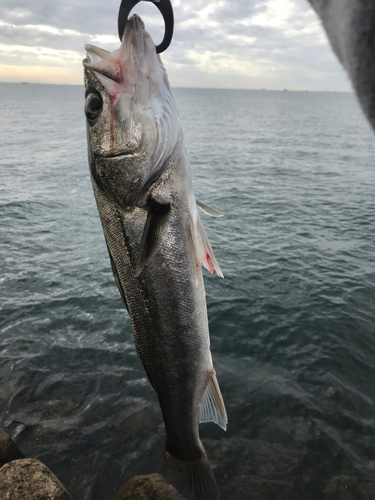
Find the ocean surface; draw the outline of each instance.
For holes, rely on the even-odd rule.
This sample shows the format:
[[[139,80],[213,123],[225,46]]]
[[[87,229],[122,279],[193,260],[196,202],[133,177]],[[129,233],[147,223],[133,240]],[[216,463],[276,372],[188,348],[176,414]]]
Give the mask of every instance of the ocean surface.
[[[326,500],[375,499],[375,138],[351,93],[335,93],[174,89],[191,161],[196,197],[225,213],[222,219],[202,218],[218,261],[224,273],[224,281],[204,271],[213,358],[230,421],[226,433],[213,424],[200,425],[201,436],[217,478],[222,500]],[[184,478],[168,469],[163,462],[165,433],[157,400],[134,349],[131,325],[114,281],[89,178],[82,88],[77,86],[0,84],[0,106],[2,118],[0,173],[0,423],[27,456],[39,458],[50,467],[79,500],[108,500],[132,475],[162,472],[187,498],[192,498]]]

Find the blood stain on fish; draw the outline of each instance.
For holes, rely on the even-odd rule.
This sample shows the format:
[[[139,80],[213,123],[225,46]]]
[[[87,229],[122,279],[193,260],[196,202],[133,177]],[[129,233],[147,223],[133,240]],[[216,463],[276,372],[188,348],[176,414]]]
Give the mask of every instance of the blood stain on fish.
[[[210,260],[210,256],[208,252],[206,254],[206,260],[209,270],[212,276],[213,272],[213,271]]]

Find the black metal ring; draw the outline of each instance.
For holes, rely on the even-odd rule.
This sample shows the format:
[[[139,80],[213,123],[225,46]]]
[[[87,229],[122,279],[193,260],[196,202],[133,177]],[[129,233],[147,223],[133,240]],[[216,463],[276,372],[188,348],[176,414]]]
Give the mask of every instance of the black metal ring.
[[[163,17],[165,25],[165,31],[163,40],[156,48],[156,52],[160,53],[166,50],[169,46],[173,37],[174,23],[174,18],[172,5],[170,0],[147,0],[152,2],[159,10]],[[142,0],[122,0],[119,11],[118,18],[118,30],[120,41],[122,41],[123,36],[127,20],[130,13],[134,6]]]

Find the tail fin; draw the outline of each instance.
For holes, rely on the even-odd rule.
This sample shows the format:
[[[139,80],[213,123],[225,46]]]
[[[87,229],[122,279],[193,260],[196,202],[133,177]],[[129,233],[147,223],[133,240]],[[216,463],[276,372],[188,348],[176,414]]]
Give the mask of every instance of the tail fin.
[[[174,470],[180,472],[187,472],[190,480],[190,488],[193,487],[195,496],[197,500],[217,500],[219,496],[218,489],[214,475],[207,458],[205,454],[198,460],[193,462],[183,461],[173,457],[165,448],[165,459],[167,464]]]

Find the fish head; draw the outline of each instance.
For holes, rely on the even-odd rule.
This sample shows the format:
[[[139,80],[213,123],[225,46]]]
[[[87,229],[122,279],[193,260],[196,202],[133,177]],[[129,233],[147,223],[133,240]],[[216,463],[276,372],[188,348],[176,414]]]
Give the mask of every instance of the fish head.
[[[87,54],[83,62],[85,75],[85,111],[87,122],[89,160],[92,176],[102,188],[106,189],[119,204],[127,208],[134,205],[161,173],[177,143],[179,128],[179,118],[165,69],[159,56],[156,52],[155,45],[142,20],[137,14],[128,19],[120,47],[111,52],[89,45],[85,46]]]

